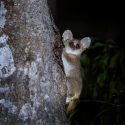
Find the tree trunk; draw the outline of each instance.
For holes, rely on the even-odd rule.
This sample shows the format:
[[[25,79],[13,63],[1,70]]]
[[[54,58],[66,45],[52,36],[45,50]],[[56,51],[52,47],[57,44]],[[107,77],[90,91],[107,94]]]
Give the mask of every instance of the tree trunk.
[[[61,65],[61,59],[62,43],[60,39],[59,33],[50,15],[46,0],[2,0],[0,3],[0,125],[66,125],[67,121],[65,113],[65,94],[66,96],[65,81],[64,74]]]

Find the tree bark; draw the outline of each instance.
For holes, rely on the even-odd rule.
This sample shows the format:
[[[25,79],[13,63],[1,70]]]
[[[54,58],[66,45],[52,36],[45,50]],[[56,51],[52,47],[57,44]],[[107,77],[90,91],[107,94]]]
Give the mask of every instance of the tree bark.
[[[48,6],[46,0],[2,0],[0,3],[0,39],[0,87],[0,125],[66,125],[67,121],[65,111],[65,99],[66,95],[65,80],[64,74],[61,65],[61,58],[62,44],[59,33],[50,15]]]

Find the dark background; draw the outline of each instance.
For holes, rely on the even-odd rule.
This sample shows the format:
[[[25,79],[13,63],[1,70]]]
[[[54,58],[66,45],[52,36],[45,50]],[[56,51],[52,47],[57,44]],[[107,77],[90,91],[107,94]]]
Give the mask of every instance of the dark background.
[[[70,125],[84,125],[82,124],[89,125],[124,125],[125,123],[125,73],[124,69],[125,69],[124,63],[125,59],[124,50],[125,50],[124,43],[125,38],[124,29],[124,15],[125,15],[123,3],[120,1],[111,1],[81,0],[51,0],[56,2],[54,5],[56,6],[52,8],[52,13],[56,24],[58,27],[61,34],[67,29],[69,29],[72,31],[75,38],[82,38],[88,36],[92,38],[92,44],[89,50],[84,53],[81,58],[82,66],[82,73],[84,86],[80,101],[75,110],[71,115],[69,119]]]
[[[101,1],[77,0],[57,0],[56,3],[56,13],[55,20],[57,25],[62,33],[65,29],[71,29],[74,34],[74,36],[79,37],[88,36],[97,37],[101,39],[112,39],[116,41],[120,41],[123,40],[123,28],[124,8],[122,3],[117,1],[106,1],[99,0]]]

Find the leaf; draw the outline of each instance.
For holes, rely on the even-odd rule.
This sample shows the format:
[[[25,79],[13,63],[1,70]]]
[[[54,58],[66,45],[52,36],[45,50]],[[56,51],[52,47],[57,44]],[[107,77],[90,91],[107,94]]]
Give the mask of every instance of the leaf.
[[[110,66],[110,68],[114,68],[116,66],[117,60],[119,56],[117,53],[116,55],[114,55],[110,60],[109,68]]]
[[[104,73],[100,73],[102,74],[99,74],[97,78],[97,82],[98,82],[100,86],[102,86],[104,81],[106,78],[106,74]]]
[[[94,44],[91,48],[104,47],[106,45],[103,43],[98,42]]]
[[[106,66],[108,64],[109,56],[107,55],[105,55],[103,59],[103,64]]]
[[[86,75],[85,71],[82,67],[81,69],[81,75],[84,80],[88,79],[86,77]]]
[[[113,94],[117,94],[118,92],[116,88],[115,87],[115,83],[113,81],[109,84],[110,86],[110,88],[109,88],[111,96]]]
[[[88,54],[85,54],[81,56],[81,63],[85,66],[89,64],[90,60],[88,56],[86,55]]]

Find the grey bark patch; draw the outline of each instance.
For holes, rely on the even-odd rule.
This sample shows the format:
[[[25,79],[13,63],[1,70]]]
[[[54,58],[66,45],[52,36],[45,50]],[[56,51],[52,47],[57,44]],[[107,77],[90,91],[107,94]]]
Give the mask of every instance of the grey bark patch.
[[[4,28],[4,26],[6,21],[5,16],[7,11],[3,3],[4,2],[0,2],[0,28]]]
[[[9,113],[15,114],[17,110],[17,107],[13,104],[11,104],[13,103],[8,100],[2,99],[0,99],[0,104],[4,106],[6,108],[7,108]]]
[[[7,37],[4,33],[0,38],[0,78],[4,78],[8,77],[13,74],[16,69],[14,65],[14,62],[12,53],[10,48],[8,44],[7,45],[8,35]]]

